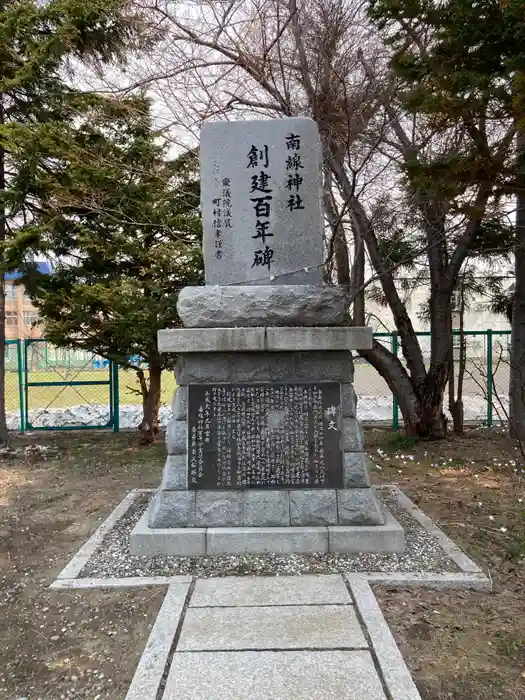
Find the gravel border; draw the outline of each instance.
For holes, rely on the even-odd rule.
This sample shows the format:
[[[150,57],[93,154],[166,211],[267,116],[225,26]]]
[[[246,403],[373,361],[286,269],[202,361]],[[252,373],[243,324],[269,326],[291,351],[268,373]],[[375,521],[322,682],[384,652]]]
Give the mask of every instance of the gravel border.
[[[376,487],[381,500],[404,527],[407,540],[407,551],[402,554],[339,554],[333,553],[278,555],[227,555],[203,557],[177,557],[173,556],[139,557],[129,555],[129,534],[149,503],[153,490],[140,489],[130,492],[66,566],[52,584],[51,588],[87,588],[159,585],[186,581],[193,576],[204,578],[233,575],[299,575],[309,573],[340,573],[366,578],[369,582],[404,587],[412,585],[438,587],[472,588],[491,591],[491,582],[474,562],[449,538],[394,484]]]

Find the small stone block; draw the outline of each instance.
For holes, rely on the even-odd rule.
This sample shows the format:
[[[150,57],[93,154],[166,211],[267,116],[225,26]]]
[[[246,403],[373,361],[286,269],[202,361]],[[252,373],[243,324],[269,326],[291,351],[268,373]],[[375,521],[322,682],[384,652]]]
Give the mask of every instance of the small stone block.
[[[344,454],[343,469],[343,484],[345,489],[350,488],[366,488],[370,486],[370,482],[367,458],[363,453],[356,453],[348,452]]]
[[[317,526],[337,524],[337,514],[336,491],[333,489],[302,489],[302,490],[290,490],[290,507],[291,525],[296,526],[319,525]]]
[[[356,416],[357,399],[354,387],[352,384],[343,383],[341,386],[341,397],[343,416],[350,418],[355,418]]]
[[[241,526],[243,523],[243,495],[242,491],[209,491],[203,490],[196,493],[196,519],[195,523],[197,527],[230,527]]]
[[[352,605],[307,605],[303,606],[199,608],[189,608],[186,613],[177,651],[208,651],[261,649],[281,649],[286,650],[302,648],[316,649],[339,648],[368,648],[354,609]]]
[[[166,458],[160,489],[168,491],[173,490],[188,490],[188,480],[187,455],[170,455]]]
[[[168,455],[182,455],[187,453],[187,439],[188,433],[186,421],[171,420],[168,424],[166,432],[166,446]]]
[[[130,554],[136,556],[205,556],[206,530],[202,528],[169,528],[153,529],[148,526],[148,512],[147,510],[134,527],[130,535]]]
[[[244,525],[250,527],[269,527],[290,526],[290,512],[289,495],[288,491],[280,490],[266,490],[268,491],[250,489],[244,492]]]
[[[155,495],[149,510],[149,518],[148,523],[150,528],[166,528],[193,527],[195,523],[195,514],[196,502],[195,491],[158,491]]]
[[[206,535],[206,555],[223,554],[273,553],[280,554],[328,552],[328,531],[326,527],[257,527],[245,528],[208,528]]]
[[[344,452],[362,452],[364,449],[364,434],[360,422],[355,419],[349,418],[343,418],[343,448]]]
[[[188,391],[187,387],[183,387],[179,386],[176,390],[173,397],[172,405],[172,409],[173,419],[177,421],[187,420],[188,398]]]
[[[383,525],[385,520],[381,507],[375,492],[372,488],[364,488],[360,489],[343,489],[337,491],[338,521],[340,525]]]

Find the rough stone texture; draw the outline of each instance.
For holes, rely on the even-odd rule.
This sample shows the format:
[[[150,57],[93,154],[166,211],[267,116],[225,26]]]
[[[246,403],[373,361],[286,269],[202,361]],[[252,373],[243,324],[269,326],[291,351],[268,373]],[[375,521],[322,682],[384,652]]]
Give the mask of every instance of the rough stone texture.
[[[306,605],[351,604],[352,602],[341,574],[266,577],[229,577],[205,579],[198,579],[189,607],[234,607],[271,605],[275,606],[288,605]]]
[[[343,421],[343,452],[362,452],[364,448],[364,436],[361,424],[356,419],[344,418]]]
[[[290,510],[289,495],[288,491],[280,490],[257,490],[251,489],[244,492],[244,525],[250,527],[269,527],[286,526],[290,525]]]
[[[196,519],[195,523],[197,527],[228,527],[241,526],[243,523],[243,495],[241,491],[203,491],[196,492]]]
[[[183,387],[179,386],[175,391],[173,396],[172,405],[172,409],[173,419],[178,421],[187,419],[188,399],[188,391],[187,387]]]
[[[170,528],[193,527],[195,524],[195,517],[196,499],[194,491],[158,491],[153,500],[149,512],[149,518],[148,523],[150,528]]]
[[[167,455],[182,455],[187,453],[187,439],[188,433],[186,421],[171,420],[168,424],[166,431],[166,439]]]
[[[189,608],[186,613],[181,635],[177,647],[178,651],[273,649],[287,649],[366,648],[367,644],[352,605],[322,605],[316,606],[245,607],[233,608]]]
[[[322,352],[213,353],[203,353],[185,354],[179,358],[176,370],[177,383],[184,386],[190,383],[225,383],[290,382],[335,381],[347,383],[353,381],[353,362],[351,352],[340,351]]]
[[[350,418],[356,418],[357,399],[354,387],[352,384],[343,383],[341,386],[341,397],[343,416]]]
[[[307,117],[272,120],[206,123],[202,126],[200,145],[201,205],[203,216],[203,251],[207,285],[252,284],[322,284],[323,271],[322,153],[318,130],[314,121]],[[255,251],[263,251],[266,245],[273,251],[269,266],[254,265]],[[256,220],[269,223],[267,240],[256,239]],[[290,173],[299,174],[301,179],[296,193],[287,187]],[[297,148],[287,148],[286,137],[293,133],[301,138]],[[253,188],[262,173],[269,177],[264,192]],[[290,210],[288,203],[292,195],[300,194],[299,209]],[[300,164],[286,163],[295,156],[300,156]],[[253,150],[254,158],[248,157]]]
[[[198,652],[174,655],[163,700],[260,700],[357,700],[386,700],[369,651],[292,651],[279,654],[271,651],[253,652],[220,652],[212,653]]]
[[[266,349],[265,328],[221,328],[194,328],[164,329],[158,331],[158,346],[159,352],[189,353],[198,352],[243,352],[262,351]]]
[[[271,351],[335,351],[372,348],[373,339],[371,327],[266,327],[266,348]]]
[[[130,554],[136,556],[151,557],[160,555],[167,556],[204,556],[206,552],[206,528],[178,528],[174,527],[153,529],[148,525],[148,517],[149,511],[146,511],[133,529],[130,536]]]
[[[383,525],[385,521],[383,512],[375,492],[372,488],[363,488],[361,489],[346,489],[337,491],[337,497],[338,519],[339,525]]]
[[[186,287],[178,294],[177,311],[185,327],[190,328],[223,327],[289,326],[344,326],[349,320],[349,287],[325,285],[280,285],[278,286],[242,286]]]
[[[188,478],[187,455],[168,455],[165,462],[160,488],[162,490],[188,490]]]
[[[343,480],[344,488],[365,488],[370,486],[370,481],[367,458],[363,453],[356,453],[346,452],[343,457]]]
[[[206,551],[208,555],[221,554],[271,553],[282,554],[328,552],[328,529],[324,527],[315,527],[311,526],[302,528],[294,527],[214,528],[208,528],[206,535]]]
[[[292,526],[323,525],[330,525],[337,524],[337,513],[336,492],[332,489],[302,489],[302,490],[290,490],[290,514]]]

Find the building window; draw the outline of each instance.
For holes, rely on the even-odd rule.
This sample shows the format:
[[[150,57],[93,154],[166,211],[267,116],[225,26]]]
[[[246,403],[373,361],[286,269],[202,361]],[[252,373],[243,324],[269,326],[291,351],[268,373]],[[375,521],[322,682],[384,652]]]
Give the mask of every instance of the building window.
[[[16,311],[6,311],[5,318],[5,320],[6,326],[11,327],[16,327],[17,325],[17,315],[18,315]]]
[[[18,296],[18,287],[12,284],[8,285],[6,285],[5,290],[5,298],[8,300],[17,300]]]
[[[39,317],[37,312],[35,311],[26,311],[23,316],[25,325],[30,326],[39,322]]]

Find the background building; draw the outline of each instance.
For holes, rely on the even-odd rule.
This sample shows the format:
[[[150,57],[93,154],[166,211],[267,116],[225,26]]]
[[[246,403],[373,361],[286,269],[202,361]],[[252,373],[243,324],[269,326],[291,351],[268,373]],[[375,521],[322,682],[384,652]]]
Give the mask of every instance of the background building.
[[[41,324],[39,324],[39,315],[37,310],[33,305],[28,297],[22,284],[17,284],[16,281],[21,277],[21,273],[15,272],[5,274],[5,281],[6,339],[41,338],[43,330]],[[37,263],[39,271],[47,274],[51,274],[52,268],[50,264],[45,262]]]

